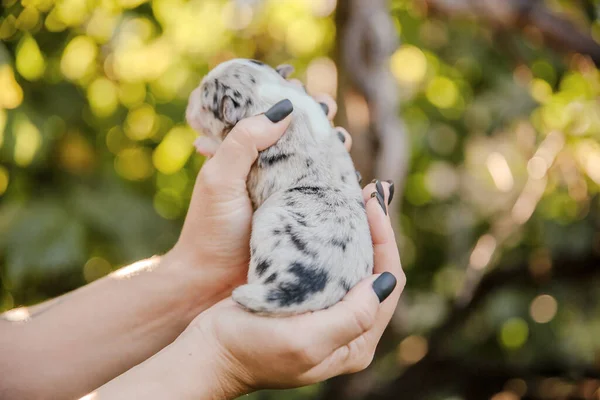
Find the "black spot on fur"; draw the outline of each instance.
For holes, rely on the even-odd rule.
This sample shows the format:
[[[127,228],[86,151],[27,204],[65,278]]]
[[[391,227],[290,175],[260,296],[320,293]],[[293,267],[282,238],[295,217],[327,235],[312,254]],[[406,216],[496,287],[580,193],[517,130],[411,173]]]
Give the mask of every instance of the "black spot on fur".
[[[249,97],[246,101],[246,106],[252,106],[253,104],[253,100],[250,98]]]
[[[340,279],[340,284],[345,291],[347,292],[351,289],[351,285],[344,279]]]
[[[350,239],[349,238],[345,238],[339,239],[340,238],[335,238],[330,240],[330,244],[335,247],[338,247],[342,249],[342,251],[345,251]]]
[[[233,94],[235,98],[240,98],[242,96],[240,92],[238,90],[234,90]]]
[[[328,283],[329,277],[326,272],[313,266],[309,267],[301,262],[295,262],[290,265],[289,272],[295,275],[296,280],[281,283],[274,289],[270,291],[267,297],[268,301],[277,303],[282,307],[303,303],[311,294],[315,294],[323,291]]]
[[[344,183],[346,183],[346,177],[345,175],[341,175],[341,181]]]
[[[238,79],[240,78],[240,75],[238,73],[234,73],[234,75],[233,76]]]
[[[255,254],[256,252],[256,251],[255,247],[251,246],[250,248],[250,252],[251,256]]]
[[[327,190],[323,187],[315,186],[299,186],[288,189],[287,192],[298,192],[307,195],[316,195],[320,197],[324,197],[324,191]]]
[[[291,242],[296,248],[298,250],[304,254],[310,256],[315,257],[316,253],[312,251],[307,248],[307,244],[298,234],[298,233],[292,230],[292,226],[288,224],[285,228],[285,232],[289,237]]]
[[[282,231],[278,229],[274,229],[273,232],[274,235],[279,235],[283,232]]]
[[[357,200],[358,205],[363,209],[366,209],[365,205],[362,200]]]
[[[262,276],[271,265],[271,261],[266,259],[259,261],[256,267],[256,271],[259,276]]]
[[[277,278],[277,274],[276,272],[272,274],[263,282],[266,283],[266,284],[274,282]]]
[[[257,65],[261,65],[259,66],[266,65],[262,62],[257,60],[250,59],[252,60],[248,60],[251,62]]]
[[[306,161],[306,167],[309,168],[314,164],[314,160],[311,158],[307,158]]]
[[[303,174],[294,181],[297,183],[298,183],[303,180],[307,178],[308,176],[308,174],[304,173],[306,174]]]
[[[254,84],[256,84],[256,79],[252,76],[250,76],[250,81]]]
[[[297,223],[305,227],[308,226],[306,220],[306,215],[303,214],[298,212],[292,211],[291,212],[292,216]]]
[[[281,241],[280,239],[276,241],[274,245],[274,249],[275,249],[281,245]]]
[[[280,154],[271,155],[264,153],[262,153],[259,157],[259,166],[264,168],[265,167],[269,167],[275,164],[286,160],[294,154],[278,153]]]

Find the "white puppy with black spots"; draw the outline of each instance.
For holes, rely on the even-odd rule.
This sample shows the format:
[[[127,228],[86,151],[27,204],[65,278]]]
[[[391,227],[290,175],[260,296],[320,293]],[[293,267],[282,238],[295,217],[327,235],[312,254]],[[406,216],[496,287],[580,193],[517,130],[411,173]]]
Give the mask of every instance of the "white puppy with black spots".
[[[353,285],[373,272],[373,247],[360,187],[351,158],[317,102],[300,87],[285,80],[293,69],[287,65],[273,68],[255,60],[235,59],[218,65],[202,81],[199,87],[192,93],[186,113],[188,122],[193,128],[220,143],[237,122],[246,117],[263,113],[272,121],[277,122],[293,112],[292,120],[286,132],[276,144],[261,152],[249,175],[247,186],[255,210],[250,244],[251,256],[247,283],[235,289],[232,295],[233,300],[250,311],[267,315],[283,316],[324,309],[340,301]]]

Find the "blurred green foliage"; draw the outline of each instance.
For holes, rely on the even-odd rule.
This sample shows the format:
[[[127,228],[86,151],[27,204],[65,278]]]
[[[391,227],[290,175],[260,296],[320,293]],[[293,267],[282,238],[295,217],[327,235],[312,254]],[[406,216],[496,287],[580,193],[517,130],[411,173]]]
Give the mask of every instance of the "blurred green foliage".
[[[187,96],[209,69],[230,57],[258,58],[270,64],[291,63],[312,90],[335,91],[336,66],[330,58],[335,44],[334,0],[199,1],[135,0],[3,0],[0,34],[0,310],[36,303],[88,283],[127,263],[167,250],[176,240],[202,159],[192,151],[195,134],[183,121]],[[500,33],[478,19],[448,19],[428,14],[420,0],[393,0],[391,13],[403,43],[389,61],[404,102],[400,112],[408,127],[413,151],[402,216],[401,255],[409,279],[400,320],[393,323],[397,333],[388,354],[374,363],[381,381],[392,378],[428,353],[428,334],[446,319],[454,306],[484,274],[519,264],[541,279],[533,286],[508,281],[468,316],[463,326],[448,338],[449,353],[463,358],[524,365],[558,359],[566,364],[600,365],[600,286],[593,276],[576,281],[551,280],[554,257],[583,257],[599,249],[598,223],[600,176],[600,71],[582,55],[567,57],[550,50],[531,33],[507,29]],[[576,1],[545,1],[553,11],[572,17],[581,29],[600,40],[600,21]],[[320,385],[284,394],[286,399],[313,398]],[[254,396],[266,399],[284,395],[266,392]],[[440,398],[463,398],[459,391]]]

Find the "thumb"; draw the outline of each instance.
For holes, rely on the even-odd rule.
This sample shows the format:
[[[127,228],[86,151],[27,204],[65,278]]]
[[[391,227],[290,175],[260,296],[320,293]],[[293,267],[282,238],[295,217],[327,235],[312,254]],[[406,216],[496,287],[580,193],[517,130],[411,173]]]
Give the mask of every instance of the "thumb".
[[[304,326],[312,326],[310,333],[312,337],[311,343],[319,343],[319,354],[325,358],[338,348],[346,345],[372,328],[376,321],[380,305],[392,292],[396,285],[396,278],[389,271],[382,274],[372,276],[361,281],[349,292],[343,300],[328,309],[305,316],[311,321],[299,322]]]
[[[207,162],[203,168],[208,168],[214,179],[221,182],[230,182],[234,180],[245,180],[253,164],[258,156],[258,152],[263,150],[274,144],[283,135],[291,120],[289,116],[293,110],[293,104],[286,99],[277,103],[263,114],[247,118],[240,121],[225,138],[212,158]]]

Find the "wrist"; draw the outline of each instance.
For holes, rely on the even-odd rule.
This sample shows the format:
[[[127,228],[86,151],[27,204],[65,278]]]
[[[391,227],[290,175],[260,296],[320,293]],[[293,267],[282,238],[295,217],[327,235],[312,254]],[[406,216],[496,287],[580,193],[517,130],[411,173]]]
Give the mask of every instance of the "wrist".
[[[193,322],[174,343],[180,353],[185,355],[194,365],[186,371],[194,371],[188,378],[192,385],[189,388],[189,393],[196,399],[224,400],[233,399],[253,391],[240,377],[240,369],[217,340],[207,334],[203,326]]]
[[[185,331],[182,336],[154,356],[116,378],[94,392],[98,397],[114,400],[121,399],[142,398],[151,400],[169,398],[197,400],[230,400],[247,393],[240,385],[236,385],[234,380],[230,379],[224,363],[219,359],[219,355],[213,349],[191,341]]]
[[[178,295],[180,299],[181,312],[185,320],[186,325],[199,314],[230,294],[231,289],[223,288],[222,283],[217,280],[217,275],[213,270],[203,263],[185,256],[185,252],[174,248],[161,257],[161,271],[169,281],[173,282],[173,293]]]

